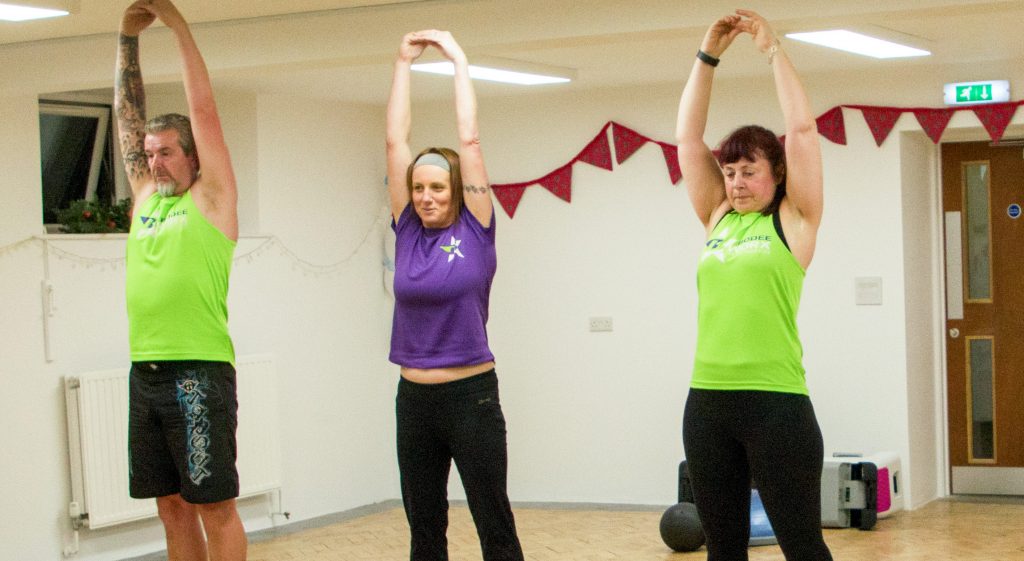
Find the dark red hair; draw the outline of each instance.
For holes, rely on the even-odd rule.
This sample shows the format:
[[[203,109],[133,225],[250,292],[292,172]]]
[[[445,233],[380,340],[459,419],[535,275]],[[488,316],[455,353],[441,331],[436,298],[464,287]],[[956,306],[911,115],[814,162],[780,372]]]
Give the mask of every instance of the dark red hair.
[[[760,212],[764,215],[771,215],[777,211],[786,193],[786,170],[785,151],[781,141],[772,131],[757,125],[748,125],[735,130],[722,141],[717,157],[720,165],[731,164],[743,159],[753,161],[759,156],[767,160],[771,168],[776,184],[776,191],[772,202]]]

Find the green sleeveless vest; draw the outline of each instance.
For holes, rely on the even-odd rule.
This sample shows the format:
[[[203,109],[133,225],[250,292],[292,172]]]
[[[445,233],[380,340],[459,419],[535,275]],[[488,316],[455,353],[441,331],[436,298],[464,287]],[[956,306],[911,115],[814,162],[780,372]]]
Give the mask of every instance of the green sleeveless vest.
[[[808,394],[796,319],[805,272],[776,232],[772,217],[754,213],[741,215],[733,211],[729,213],[716,225],[705,246],[698,267],[698,338],[691,384],[693,388],[719,390],[753,390]]]
[[[234,362],[234,351],[227,327],[227,296],[232,257],[236,244],[205,219],[195,205],[190,190],[181,195],[170,197],[154,194],[142,204],[131,225],[126,251],[126,292],[131,358],[134,362],[154,360],[200,360]]]

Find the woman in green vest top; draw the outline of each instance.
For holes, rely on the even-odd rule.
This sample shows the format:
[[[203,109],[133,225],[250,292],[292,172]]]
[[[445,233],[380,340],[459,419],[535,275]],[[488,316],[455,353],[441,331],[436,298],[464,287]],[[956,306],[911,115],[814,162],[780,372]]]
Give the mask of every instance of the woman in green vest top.
[[[752,11],[740,10],[713,23],[704,38],[681,97],[677,127],[678,157],[691,203],[707,234],[698,269],[698,341],[683,426],[684,447],[696,504],[707,539],[709,561],[748,559],[750,486],[757,487],[776,536],[787,560],[831,560],[831,555],[822,538],[820,519],[820,482],[823,459],[823,441],[807,391],[796,319],[804,274],[812,258],[822,211],[822,166],[815,120],[795,70],[765,19]],[[787,131],[784,148],[774,133],[758,125],[739,128],[724,140],[717,157],[704,141],[713,75],[720,58],[738,35],[749,34],[772,72]]]

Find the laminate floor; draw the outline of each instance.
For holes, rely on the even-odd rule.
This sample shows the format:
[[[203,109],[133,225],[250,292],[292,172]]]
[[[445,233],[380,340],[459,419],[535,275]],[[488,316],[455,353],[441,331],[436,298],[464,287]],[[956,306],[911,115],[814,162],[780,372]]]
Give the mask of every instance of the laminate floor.
[[[852,529],[825,529],[825,538],[836,561],[942,561],[1024,561],[1024,505],[952,500],[938,500],[916,510],[899,512],[879,522],[871,532]],[[688,553],[674,553],[662,543],[658,530],[661,513],[656,511],[590,510],[543,508],[516,508],[515,513],[521,541],[527,561],[603,561],[607,560],[660,561],[704,560],[707,550]],[[400,507],[338,523],[261,540],[250,544],[249,561],[406,561],[408,557],[408,527]],[[453,507],[450,512],[449,549],[451,561],[475,561],[481,559],[478,541],[468,510],[464,507]],[[777,545],[750,548],[750,559],[764,561],[785,559]]]

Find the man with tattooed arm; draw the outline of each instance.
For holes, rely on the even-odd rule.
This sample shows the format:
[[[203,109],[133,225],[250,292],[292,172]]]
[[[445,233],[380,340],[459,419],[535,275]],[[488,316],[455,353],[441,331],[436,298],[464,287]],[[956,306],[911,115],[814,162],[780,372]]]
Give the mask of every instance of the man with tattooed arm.
[[[166,535],[168,556],[172,560],[245,560],[247,543],[235,502],[239,489],[236,465],[237,406],[233,346],[227,327],[227,289],[238,233],[236,182],[206,67],[184,18],[169,0],[137,0],[126,9],[121,21],[117,57],[115,104],[119,139],[134,200],[132,222],[126,250],[126,292],[131,356],[129,441],[130,493],[135,498],[155,498]],[[139,34],[158,19],[174,34],[182,64],[188,115],[168,114],[146,120],[146,105],[139,58]]]

